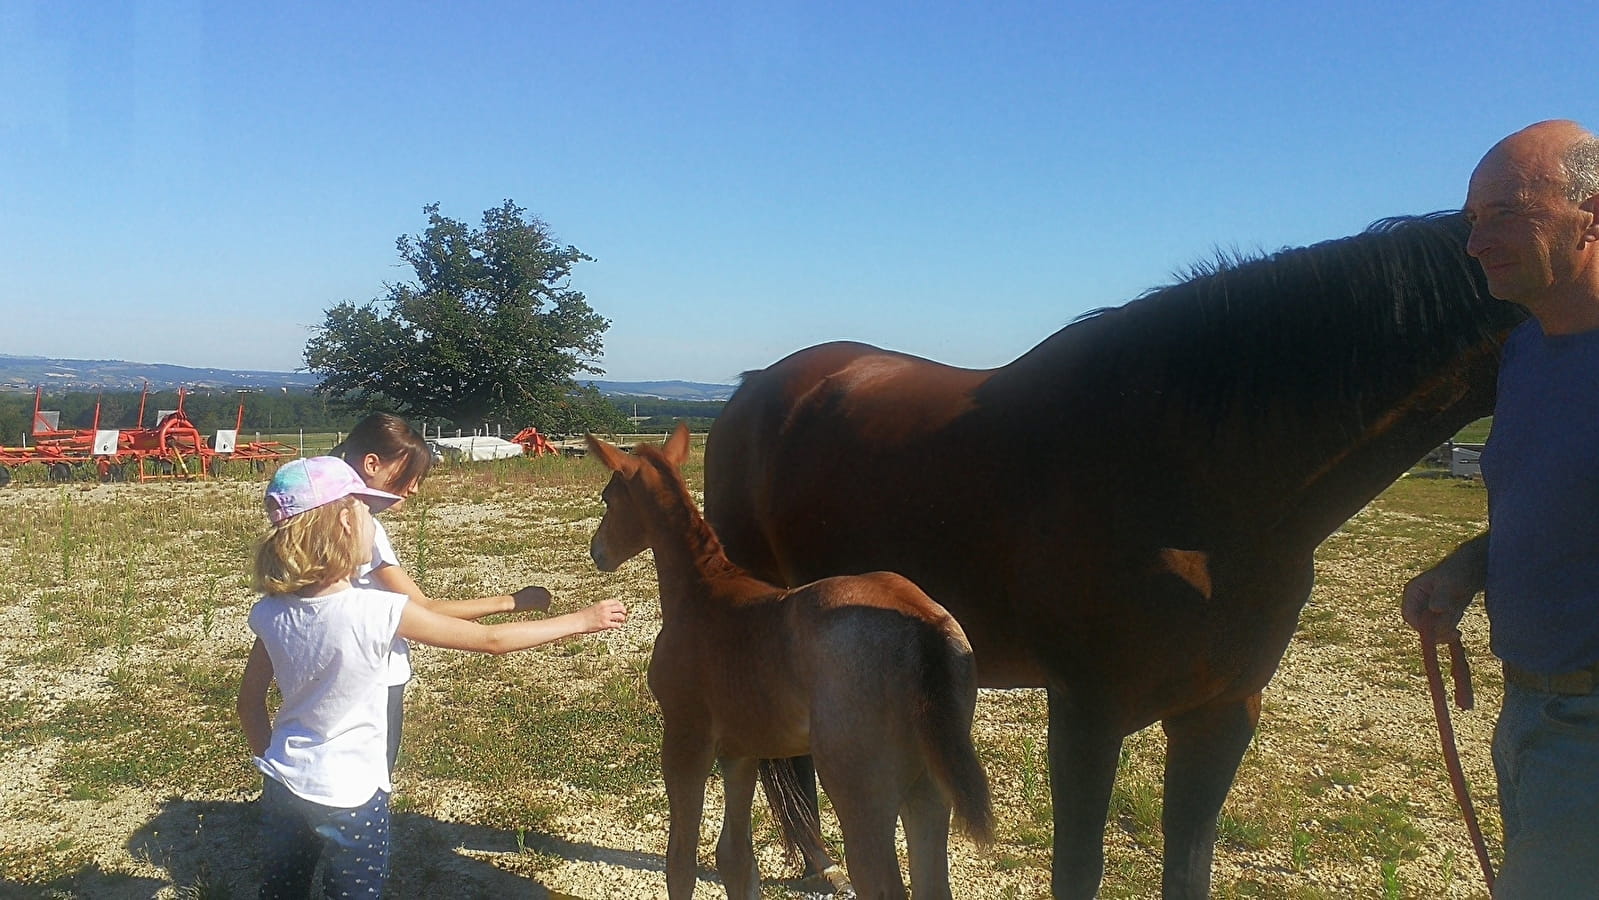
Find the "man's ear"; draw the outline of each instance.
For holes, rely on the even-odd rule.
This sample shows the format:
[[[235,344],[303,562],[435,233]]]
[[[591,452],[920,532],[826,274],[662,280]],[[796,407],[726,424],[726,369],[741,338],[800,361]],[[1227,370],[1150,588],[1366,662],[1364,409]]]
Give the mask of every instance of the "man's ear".
[[[1584,229],[1582,239],[1584,243],[1591,243],[1599,241],[1599,194],[1595,194],[1580,202],[1577,206],[1590,217],[1588,223]]]

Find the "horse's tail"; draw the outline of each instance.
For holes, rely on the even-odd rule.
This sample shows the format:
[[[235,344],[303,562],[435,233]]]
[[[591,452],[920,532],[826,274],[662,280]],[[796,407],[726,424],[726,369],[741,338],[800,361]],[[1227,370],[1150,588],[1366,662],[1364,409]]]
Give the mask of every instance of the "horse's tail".
[[[759,777],[768,800],[768,805],[779,827],[788,863],[794,865],[804,859],[819,869],[824,867],[816,865],[811,852],[823,849],[823,840],[820,832],[817,809],[810,795],[802,786],[795,769],[793,759],[762,759],[758,765]]]
[[[994,825],[989,784],[970,735],[976,696],[976,674],[971,649],[958,625],[950,618],[947,627],[925,633],[922,679],[923,694],[919,728],[929,771],[950,804],[963,832],[977,844],[986,845],[993,841]]]

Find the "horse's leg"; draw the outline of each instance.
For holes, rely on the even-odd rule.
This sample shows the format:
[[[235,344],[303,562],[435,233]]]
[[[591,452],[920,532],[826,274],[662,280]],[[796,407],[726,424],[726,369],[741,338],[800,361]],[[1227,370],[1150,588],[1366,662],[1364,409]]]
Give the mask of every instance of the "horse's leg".
[[[1163,726],[1168,739],[1162,822],[1165,844],[1162,897],[1201,900],[1208,896],[1218,816],[1255,729],[1259,713],[1260,693],[1245,699],[1209,705],[1163,721]]]
[[[858,755],[841,761],[834,767],[819,766],[822,780],[842,829],[849,880],[860,900],[903,900],[907,896],[900,872],[895,837],[899,814],[898,773],[864,750]]]
[[[663,738],[662,751],[663,779],[669,802],[669,834],[666,863],[668,897],[672,900],[687,900],[692,897],[697,875],[697,854],[706,783],[713,759],[712,749],[701,730],[674,725],[668,720]]]
[[[720,759],[725,795],[724,820],[716,851],[717,868],[730,900],[760,900],[759,875],[753,851],[751,808],[755,786],[758,761],[751,758],[724,758]]]
[[[948,844],[951,810],[931,777],[925,774],[907,791],[901,813],[908,848],[911,888],[916,900],[952,900],[948,863]]]
[[[1048,688],[1048,750],[1054,825],[1052,892],[1056,898],[1093,898],[1103,877],[1103,841],[1105,824],[1123,737],[1099,718],[1089,715],[1060,688]]]

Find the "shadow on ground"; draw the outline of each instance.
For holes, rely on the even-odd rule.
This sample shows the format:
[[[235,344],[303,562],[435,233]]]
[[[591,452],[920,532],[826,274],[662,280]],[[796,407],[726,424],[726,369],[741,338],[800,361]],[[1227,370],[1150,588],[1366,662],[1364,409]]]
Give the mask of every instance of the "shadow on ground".
[[[106,871],[95,863],[46,884],[31,885],[0,881],[0,900],[23,898],[46,900],[129,900],[161,897],[240,900],[255,896],[258,879],[254,849],[259,824],[256,803],[233,801],[191,801],[174,798],[130,837],[125,847],[133,857],[167,871],[168,878],[153,878]],[[450,822],[403,811],[394,815],[392,870],[387,896],[394,898],[450,897],[461,898],[515,898],[519,900],[603,900],[605,884],[597,884],[593,896],[580,898],[545,887],[533,876],[503,870],[490,860],[495,854],[513,857],[525,851],[562,859],[663,874],[665,862],[661,855],[581,843],[538,832],[523,833]],[[807,881],[775,881],[797,892],[807,888]],[[701,870],[701,880],[717,884],[715,873]],[[659,885],[664,894],[664,874]]]

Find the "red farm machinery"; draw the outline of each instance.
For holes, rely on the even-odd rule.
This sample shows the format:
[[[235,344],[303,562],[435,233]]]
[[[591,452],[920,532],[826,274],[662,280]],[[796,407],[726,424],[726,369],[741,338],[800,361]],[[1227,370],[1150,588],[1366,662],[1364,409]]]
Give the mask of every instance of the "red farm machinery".
[[[510,439],[514,443],[522,446],[526,456],[541,456],[546,454],[559,455],[558,449],[553,445],[547,437],[540,433],[536,427],[529,426],[523,429]]]
[[[144,427],[148,386],[140,397],[138,426],[131,429],[101,429],[100,406],[96,404],[94,423],[89,429],[64,429],[59,426],[59,413],[42,409],[42,388],[36,389],[31,432],[32,446],[0,447],[0,487],[10,482],[14,468],[34,463],[42,464],[50,481],[70,481],[81,477],[102,480],[188,480],[208,477],[225,461],[251,462],[257,469],[298,455],[295,449],[274,441],[238,442],[244,409],[241,402],[234,428],[217,431],[215,444],[209,443],[184,412],[185,390],[179,389],[176,409],[157,411],[154,426]]]

